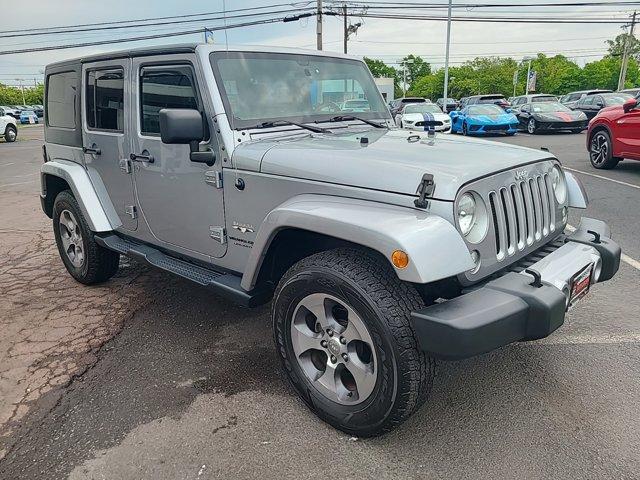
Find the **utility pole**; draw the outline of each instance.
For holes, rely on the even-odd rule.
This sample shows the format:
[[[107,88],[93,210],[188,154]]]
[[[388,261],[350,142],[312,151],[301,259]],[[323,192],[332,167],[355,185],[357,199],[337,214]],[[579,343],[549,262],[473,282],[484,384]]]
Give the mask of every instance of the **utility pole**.
[[[344,38],[343,43],[343,53],[347,55],[347,44],[349,32],[348,30],[347,19],[347,5],[343,3],[343,34]]]
[[[317,0],[317,5],[316,20],[317,18],[316,26],[317,46],[317,50],[322,50],[322,0]]]
[[[19,86],[21,91],[22,97],[22,104],[25,105],[26,103],[24,91],[24,86],[22,80],[23,79],[15,79],[19,81]]]
[[[634,29],[636,21],[636,16],[637,12],[634,11],[631,24],[629,35],[625,37],[625,41],[621,66],[618,85],[618,90],[624,89],[628,64],[629,55],[629,51],[632,43],[634,39]]]
[[[446,38],[445,66],[444,89],[443,95],[445,108],[446,108],[448,96],[449,72],[449,63],[450,41],[451,24],[452,6],[452,0],[449,0],[448,9],[447,29]]]

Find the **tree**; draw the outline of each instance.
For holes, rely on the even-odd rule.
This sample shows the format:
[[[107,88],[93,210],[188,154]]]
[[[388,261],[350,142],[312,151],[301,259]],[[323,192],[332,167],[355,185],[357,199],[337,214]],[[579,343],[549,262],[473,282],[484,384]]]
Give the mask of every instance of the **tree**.
[[[382,61],[364,57],[363,59],[367,65],[371,72],[374,77],[379,78],[394,78],[394,96],[399,98],[402,94],[402,88],[400,87],[399,80],[398,72],[392,67],[386,64]]]
[[[631,57],[640,62],[640,40],[632,36],[627,33],[623,33],[615,37],[615,40],[606,40],[608,47],[608,56],[617,57],[622,57],[625,46],[625,42],[629,42],[629,52]]]
[[[400,63],[400,69],[398,73],[401,81],[404,81],[404,72],[406,67],[406,77],[408,90],[412,90],[413,84],[420,78],[431,74],[431,65],[419,56],[411,54],[403,58]]]

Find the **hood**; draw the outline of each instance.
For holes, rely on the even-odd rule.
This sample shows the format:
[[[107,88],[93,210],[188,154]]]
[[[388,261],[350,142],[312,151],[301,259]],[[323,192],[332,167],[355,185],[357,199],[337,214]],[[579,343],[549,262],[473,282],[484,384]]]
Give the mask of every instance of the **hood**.
[[[403,121],[416,122],[427,120],[429,115],[433,117],[433,120],[438,121],[444,122],[450,119],[449,115],[443,113],[439,113],[434,113],[427,114],[415,113],[409,113],[402,116]]]
[[[568,122],[571,122],[579,120],[585,120],[586,116],[583,112],[579,111],[575,111],[567,112],[561,111],[563,112],[534,112],[532,115],[537,118],[541,119],[543,121]]]
[[[434,175],[435,189],[431,198],[452,201],[461,186],[475,179],[522,165],[546,159],[553,158],[548,152],[472,138],[447,135],[438,135],[430,141],[425,134],[419,138],[415,133],[404,130],[377,130],[371,130],[338,134],[322,134],[251,141],[237,146],[233,154],[233,161],[237,168],[255,170],[265,173],[410,195],[416,195],[417,188],[424,174],[428,173]],[[367,143],[362,142],[361,138],[367,138]]]
[[[474,121],[482,122],[484,124],[494,124],[513,123],[517,122],[517,118],[513,114],[509,113],[502,113],[500,114],[491,115],[481,114],[475,114],[467,115],[467,119]]]

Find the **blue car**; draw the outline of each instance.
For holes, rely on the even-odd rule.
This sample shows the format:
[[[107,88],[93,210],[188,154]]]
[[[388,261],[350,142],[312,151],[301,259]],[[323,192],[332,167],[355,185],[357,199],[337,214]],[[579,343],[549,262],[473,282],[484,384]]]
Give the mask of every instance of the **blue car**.
[[[20,114],[20,123],[23,124],[30,123],[34,123],[36,124],[40,122],[38,122],[38,118],[35,112],[31,110],[23,110]]]
[[[519,122],[516,116],[509,110],[504,110],[499,106],[491,104],[475,104],[465,107],[459,111],[452,111],[450,115],[452,122],[451,132],[466,135],[476,135],[496,133],[504,133],[507,135],[514,135],[517,131]]]

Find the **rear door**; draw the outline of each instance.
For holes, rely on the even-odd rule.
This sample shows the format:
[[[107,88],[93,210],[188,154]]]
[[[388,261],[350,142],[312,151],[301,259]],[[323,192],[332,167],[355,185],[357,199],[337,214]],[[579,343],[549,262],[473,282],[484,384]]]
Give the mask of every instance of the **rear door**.
[[[125,112],[129,112],[131,103],[129,81],[131,72],[130,59],[125,59],[84,64],[82,69],[83,81],[82,104],[84,108],[83,116],[83,147],[85,162],[92,181],[98,191],[106,191],[122,223],[122,229],[132,231],[137,229],[138,221],[136,213],[131,172],[127,159],[131,148],[129,132],[129,119]]]
[[[201,147],[218,151],[215,133],[208,119],[213,117],[213,112],[206,113],[211,107],[205,105],[205,81],[198,78],[196,56],[191,55],[166,55],[159,57],[142,57],[133,59],[132,69],[136,79],[133,95],[135,105],[132,111],[132,155],[137,198],[144,218],[153,236],[167,247],[179,247],[189,254],[197,254],[212,257],[222,257],[226,252],[223,188],[214,180],[222,168],[220,159],[213,167],[190,161],[190,145],[164,144],[160,139],[159,111],[164,108],[183,108],[199,110],[208,127],[207,138]]]

